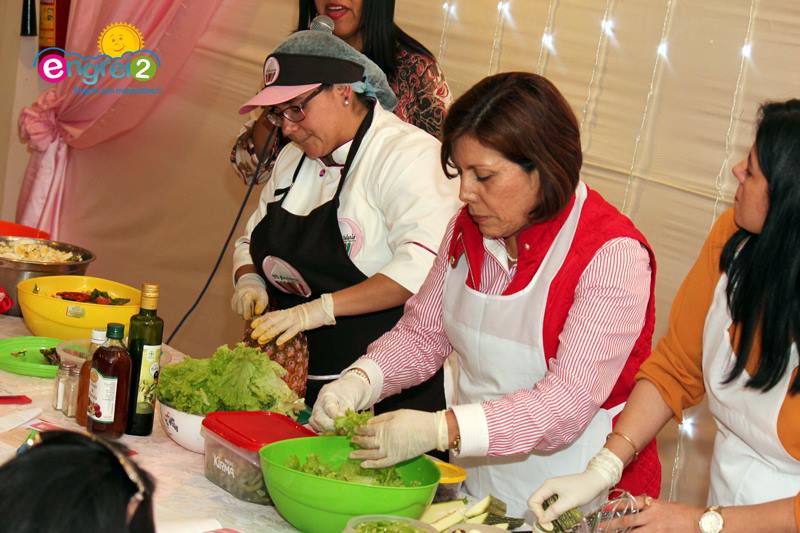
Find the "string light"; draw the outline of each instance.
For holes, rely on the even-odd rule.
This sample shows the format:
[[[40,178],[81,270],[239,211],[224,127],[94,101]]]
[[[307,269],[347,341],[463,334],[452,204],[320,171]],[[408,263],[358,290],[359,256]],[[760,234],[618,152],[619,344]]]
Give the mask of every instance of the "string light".
[[[447,34],[449,27],[451,18],[455,16],[456,12],[455,0],[452,3],[448,0],[443,3],[443,24],[440,38],[439,51],[437,56],[439,63],[443,63],[447,47]]]
[[[537,73],[544,76],[549,55],[555,53],[553,30],[555,16],[558,6],[558,0],[550,0],[548,7],[548,14],[542,37],[542,46],[540,47],[539,56],[537,62]]]
[[[673,0],[668,0],[666,5],[664,21],[663,22],[658,53],[654,62],[651,74],[650,82],[640,125],[635,138],[634,144],[634,148],[625,189],[622,210],[623,213],[628,214],[627,209],[629,205],[629,192],[634,180],[637,161],[642,137],[648,122],[650,107],[655,92],[655,88],[661,65],[666,56],[667,47],[666,49],[667,38],[669,34],[674,13],[673,7],[674,3]]]
[[[497,72],[499,68],[500,58],[502,47],[502,40],[505,20],[509,15],[509,10],[510,0],[500,0],[497,5],[497,14],[488,69],[488,76]]]
[[[668,48],[668,44],[665,42],[661,42],[658,46],[657,51],[660,56],[665,59],[667,59]]]
[[[551,53],[554,52],[554,39],[552,34],[545,32],[542,37],[542,45],[550,51]]]
[[[715,199],[713,211],[713,216],[710,222],[711,226],[717,218],[718,207],[723,195],[723,185],[724,177],[727,173],[733,150],[733,139],[735,119],[740,106],[741,94],[744,81],[744,75],[746,67],[749,63],[748,59],[751,57],[751,47],[752,35],[757,7],[757,0],[751,0],[747,27],[744,39],[736,84],[733,95],[729,118],[728,126],[725,137],[725,155],[715,180]]]
[[[606,18],[604,18],[601,23],[604,34],[610,37],[614,37],[613,36],[614,21]]]
[[[592,112],[593,115],[594,108],[590,108],[593,98],[593,91],[596,79],[600,80],[597,75],[599,70],[605,66],[605,60],[607,57],[607,46],[609,38],[613,38],[613,22],[612,17],[615,0],[607,0],[601,24],[602,31],[599,37],[595,53],[595,58],[587,91],[587,95],[582,110],[580,128],[581,139],[583,144],[582,151],[586,154],[591,144],[591,127],[585,128],[586,122]],[[604,65],[601,68],[601,57]]]

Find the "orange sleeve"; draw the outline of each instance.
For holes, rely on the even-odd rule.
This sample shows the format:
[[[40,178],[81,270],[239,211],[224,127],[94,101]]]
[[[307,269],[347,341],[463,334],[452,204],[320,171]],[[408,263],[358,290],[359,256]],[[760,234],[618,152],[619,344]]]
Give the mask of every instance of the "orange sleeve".
[[[705,320],[712,301],[715,289],[721,275],[719,265],[721,252],[726,242],[738,230],[733,217],[733,210],[729,209],[719,217],[707,238],[695,263],[683,281],[675,298],[670,312],[668,332],[658,343],[651,355],[641,366],[637,379],[647,379],[657,387],[662,397],[672,410],[677,421],[681,422],[683,409],[696,405],[701,401],[705,393],[702,372],[702,345]]]

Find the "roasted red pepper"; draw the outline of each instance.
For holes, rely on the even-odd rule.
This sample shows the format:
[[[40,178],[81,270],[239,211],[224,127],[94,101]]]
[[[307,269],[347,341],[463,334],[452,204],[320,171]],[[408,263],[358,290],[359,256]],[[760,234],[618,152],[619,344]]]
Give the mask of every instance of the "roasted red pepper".
[[[87,293],[81,292],[59,292],[55,295],[63,299],[71,301],[84,302],[89,302],[91,299],[91,295]]]

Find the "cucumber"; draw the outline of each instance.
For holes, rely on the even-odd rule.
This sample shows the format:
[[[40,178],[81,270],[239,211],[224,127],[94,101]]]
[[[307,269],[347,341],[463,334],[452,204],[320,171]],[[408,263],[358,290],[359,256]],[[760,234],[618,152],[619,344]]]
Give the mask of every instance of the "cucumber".
[[[464,523],[470,523],[483,524],[488,516],[489,512],[484,512],[484,513],[477,515],[474,516],[464,515],[468,517],[467,518]]]
[[[469,518],[475,516],[488,512],[493,500],[493,496],[489,495],[484,498],[465,511],[465,516]]]
[[[564,533],[571,530],[580,523],[583,518],[582,513],[576,507],[560,515],[550,523],[552,529],[544,531],[551,531],[555,533]],[[546,509],[558,499],[558,495],[554,495],[543,502],[543,508]],[[537,525],[542,528],[542,523]]]
[[[466,505],[463,500],[455,500],[451,501],[436,503],[430,505],[419,519],[421,521],[430,524],[432,524],[453,513],[458,512],[463,516]]]

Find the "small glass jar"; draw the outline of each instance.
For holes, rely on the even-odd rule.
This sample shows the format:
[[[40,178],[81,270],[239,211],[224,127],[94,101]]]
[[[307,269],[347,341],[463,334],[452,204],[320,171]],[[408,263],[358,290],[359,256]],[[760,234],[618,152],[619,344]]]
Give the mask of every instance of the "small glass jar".
[[[64,408],[65,391],[69,381],[69,375],[71,370],[77,370],[77,365],[73,362],[61,362],[58,372],[54,380],[53,396],[52,401],[52,407],[56,410],[62,411]]]
[[[69,417],[75,417],[77,408],[78,391],[80,370],[76,365],[74,368],[69,369],[67,380],[64,391],[64,398],[62,412]]]

